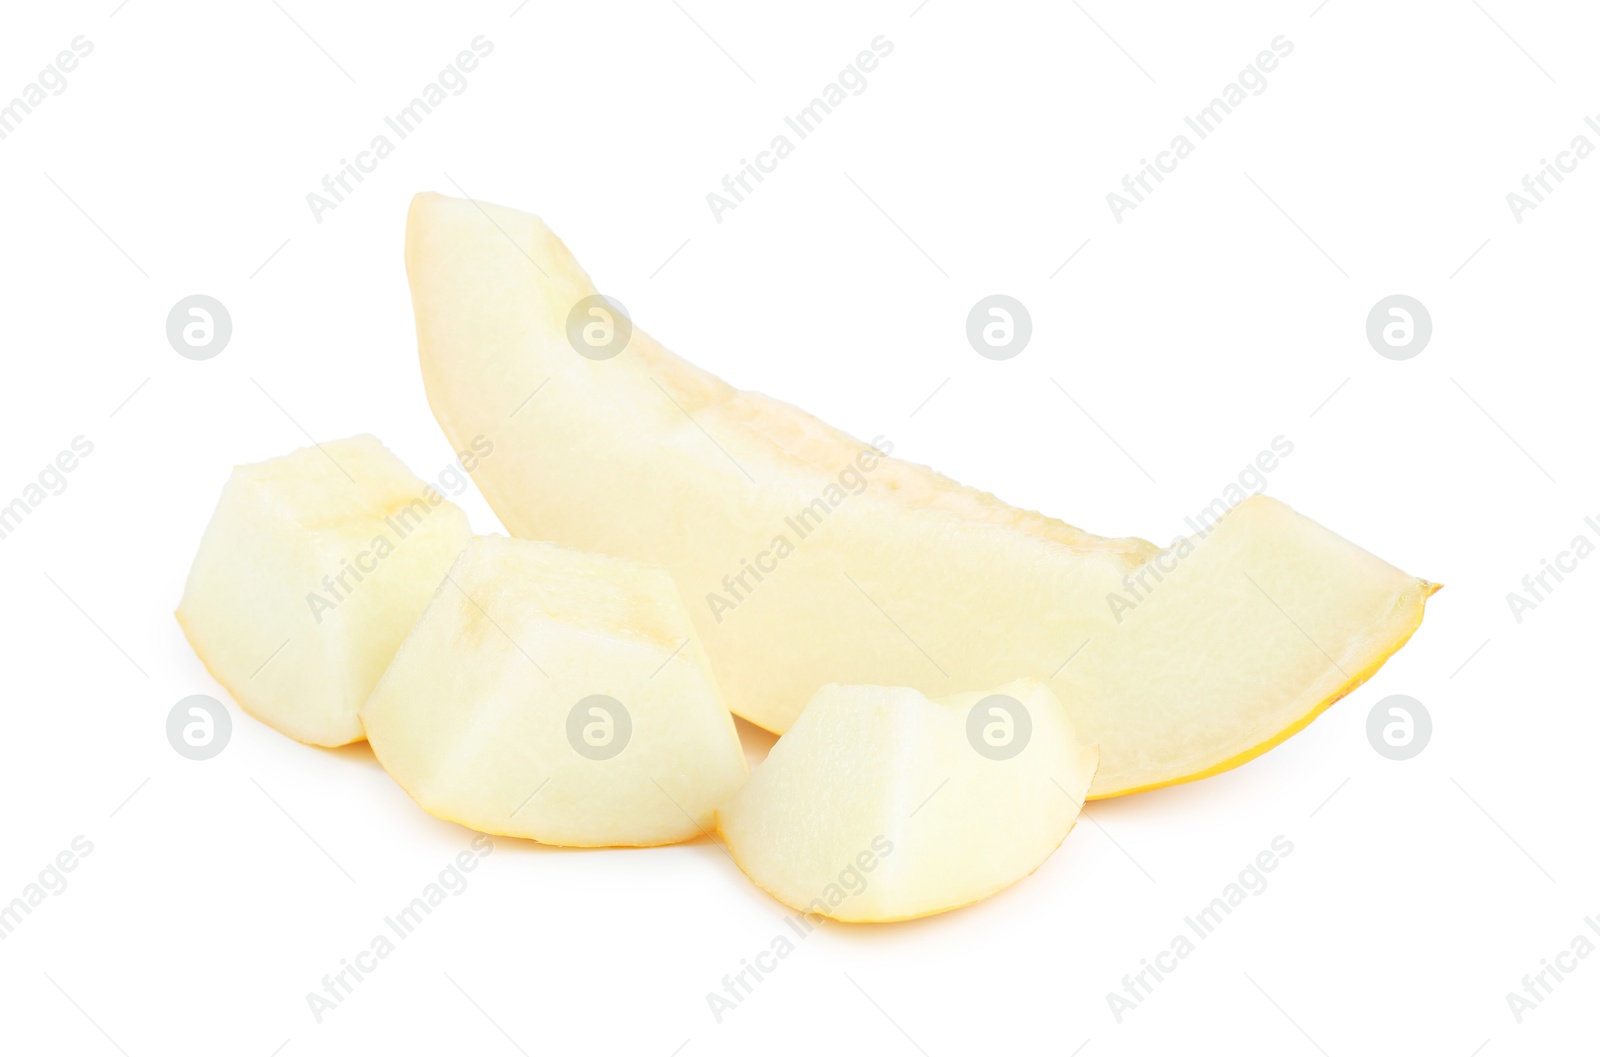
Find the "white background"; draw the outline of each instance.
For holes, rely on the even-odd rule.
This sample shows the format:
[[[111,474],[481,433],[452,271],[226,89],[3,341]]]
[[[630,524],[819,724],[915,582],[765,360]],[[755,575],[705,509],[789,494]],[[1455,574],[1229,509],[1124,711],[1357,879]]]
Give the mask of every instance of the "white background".
[[[1505,197],[1600,113],[1595,14],[1578,3],[1420,2],[1049,4],[742,5],[711,0],[617,4],[344,5],[107,1],[9,10],[0,40],[0,101],[22,87],[79,33],[95,50],[0,146],[4,344],[0,502],[12,500],[80,433],[95,451],[0,547],[5,636],[0,903],[13,898],[80,833],[95,849],[0,947],[0,1049],[22,1053],[673,1053],[1548,1054],[1594,1047],[1600,956],[1587,960],[1518,1025],[1504,998],[1599,915],[1594,641],[1600,559],[1587,561],[1518,624],[1505,597],[1600,514],[1593,464],[1595,242],[1600,161],[1588,160],[1519,225]],[[1270,477],[1269,492],[1412,573],[1444,584],[1416,638],[1367,685],[1262,760],[1202,782],[1094,806],[1060,851],[1032,877],[977,907],[908,925],[822,928],[719,1025],[704,997],[779,932],[785,909],[750,885],[711,841],[643,851],[561,851],[505,838],[449,902],[319,1025],[305,1002],[473,837],[421,813],[361,746],[329,752],[297,745],[239,712],[191,653],[170,613],[228,468],[355,432],[373,431],[425,478],[452,458],[423,398],[401,253],[406,205],[423,189],[538,211],[645,330],[729,380],[794,402],[860,437],[891,436],[898,454],[1096,532],[1169,540],[1280,433],[1295,450]],[[880,33],[894,53],[747,201],[715,222],[705,198]],[[480,33],[495,51],[343,204],[316,223],[304,199]],[[1137,209],[1116,223],[1104,198],[1281,33],[1294,53]],[[1255,895],[1119,1025],[1105,1000],[1280,833],[1295,849]],[[192,292],[218,296],[233,314],[232,343],[213,361],[180,359],[163,333],[168,309]],[[1405,363],[1379,357],[1363,334],[1369,308],[1393,292],[1415,295],[1432,311],[1432,343]],[[186,761],[165,740],[167,711],[192,692],[228,701],[234,739],[216,760]],[[1015,360],[980,359],[963,335],[968,308],[997,291],[1029,305],[1035,335]],[[1421,756],[1393,763],[1367,744],[1367,712],[1395,692],[1424,702],[1435,730]],[[499,526],[472,492],[460,499],[480,532]]]

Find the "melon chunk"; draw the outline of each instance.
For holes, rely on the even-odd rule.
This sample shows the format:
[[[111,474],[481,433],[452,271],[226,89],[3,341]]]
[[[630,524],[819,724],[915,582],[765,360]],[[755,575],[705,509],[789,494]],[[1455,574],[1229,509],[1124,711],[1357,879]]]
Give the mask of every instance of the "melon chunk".
[[[466,547],[361,711],[371,746],[384,767],[427,812],[480,831],[569,846],[656,845],[682,841],[711,831],[714,808],[745,780],[749,771],[734,725],[672,580],[665,572],[630,561],[566,550],[550,544],[494,536],[476,538]]]
[[[289,455],[233,470],[202,540],[175,616],[201,660],[247,712],[283,733],[310,744],[333,747],[362,739],[358,710],[472,532],[462,511],[417,477],[374,437],[360,436],[297,450]]]
[[[912,689],[870,686],[828,686],[819,691],[740,792],[718,811],[718,825],[734,859],[756,884],[791,907],[845,921],[894,921],[934,914],[979,901],[1031,873],[1062,843],[1078,816],[1096,767],[1097,750],[1079,743],[1062,702],[1038,680],[1022,680],[991,691],[959,694],[933,701]]]
[[[828,683],[898,685],[937,696],[1031,676],[1048,682],[1067,704],[1080,735],[1102,748],[1093,797],[1104,797],[1196,778],[1234,766],[1283,739],[1374,672],[1416,630],[1433,585],[1406,574],[1269,498],[1253,497],[1166,550],[1144,540],[1101,538],[888,456],[889,440],[861,443],[777,399],[732,388],[596,306],[596,287],[540,219],[510,209],[424,193],[411,204],[406,249],[424,379],[434,414],[452,440],[491,435],[498,453],[473,473],[491,506],[511,533],[638,559],[665,568],[675,577],[728,698],[740,715],[772,731],[785,732],[817,689]],[[579,352],[591,331],[605,347]]]

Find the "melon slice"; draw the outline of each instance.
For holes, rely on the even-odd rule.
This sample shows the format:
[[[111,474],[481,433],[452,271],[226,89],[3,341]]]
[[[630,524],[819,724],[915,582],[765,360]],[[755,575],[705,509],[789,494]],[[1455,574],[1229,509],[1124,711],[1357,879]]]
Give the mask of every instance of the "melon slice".
[[[749,770],[733,723],[670,575],[638,563],[497,536],[476,538],[466,547],[361,711],[370,745],[385,768],[427,812],[483,832],[569,846],[656,845],[683,841],[711,831],[714,808],[744,782]]]
[[[977,902],[1031,873],[1063,842],[1078,816],[1096,767],[1097,750],[1079,743],[1062,702],[1038,680],[1022,680],[987,692],[958,694],[934,702],[913,689],[870,686],[826,686],[816,695],[747,783],[718,813],[718,825],[733,858],[756,884],[793,908],[845,921],[893,921],[930,915]]]
[[[566,247],[534,216],[486,204],[423,193],[411,206],[406,251],[424,378],[432,409],[448,437],[491,436],[498,453],[473,476],[511,533],[648,561],[674,575],[728,698],[740,715],[769,730],[785,732],[817,689],[828,683],[900,685],[938,696],[1030,676],[1046,681],[1068,705],[1079,733],[1102,748],[1093,797],[1104,797],[1201,777],[1236,765],[1282,740],[1373,673],[1416,630],[1433,585],[1403,573],[1268,497],[1251,498],[1166,550],[1144,540],[1101,538],[890,457],[888,441],[864,444],[777,400],[736,389],[669,352],[606,305]]]
[[[302,449],[277,459],[236,468],[226,484],[192,566],[176,616],[201,661],[247,712],[283,733],[312,745],[337,746],[363,738],[358,710],[472,532],[463,511],[415,476],[373,436],[359,436]]]

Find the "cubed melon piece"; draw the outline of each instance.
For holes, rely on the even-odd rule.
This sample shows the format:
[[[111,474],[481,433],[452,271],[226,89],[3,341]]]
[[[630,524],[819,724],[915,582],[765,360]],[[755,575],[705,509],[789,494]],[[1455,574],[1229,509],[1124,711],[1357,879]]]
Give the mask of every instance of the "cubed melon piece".
[[[844,921],[896,921],[943,912],[981,900],[1033,872],[1065,839],[1079,813],[1097,767],[1098,749],[1081,743],[1061,701],[1040,681],[1027,678],[987,692],[961,693],[934,701],[909,688],[829,685],[819,691],[740,791],[718,811],[719,828],[735,861],[756,884],[790,907]]]
[[[671,576],[661,570],[631,561],[574,551],[539,542],[487,536],[469,543],[361,712],[372,747],[385,768],[426,811],[480,831],[569,846],[660,845],[695,838],[713,827],[714,809],[746,779],[748,770],[736,730]]]
[[[471,534],[465,513],[413,474],[373,436],[358,436],[301,449],[283,457],[234,469],[204,535],[175,615],[201,661],[247,712],[283,733],[310,744],[335,747],[364,737],[358,710]]]

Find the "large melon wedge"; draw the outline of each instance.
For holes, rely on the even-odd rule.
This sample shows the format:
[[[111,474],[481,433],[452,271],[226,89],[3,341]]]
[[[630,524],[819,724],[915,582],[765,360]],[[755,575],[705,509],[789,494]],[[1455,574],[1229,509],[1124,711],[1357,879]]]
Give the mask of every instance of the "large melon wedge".
[[[1098,751],[1079,742],[1063,705],[1043,684],[1030,678],[987,691],[931,700],[913,689],[869,686],[829,686],[821,689],[741,790],[717,812],[719,828],[735,861],[757,885],[796,909],[845,921],[896,921],[939,913],[981,900],[1031,873],[1058,847],[1074,825],[1094,773]]]
[[[734,726],[672,580],[665,572],[632,561],[571,551],[545,543],[494,536],[474,539],[462,553],[361,711],[368,739],[381,764],[426,811],[481,831],[570,846],[655,845],[688,840],[711,830],[714,809],[745,780],[749,770]]]
[[[266,462],[236,467],[228,480],[192,566],[176,616],[201,661],[247,712],[282,732],[312,745],[337,746],[363,738],[358,710],[471,534],[466,514],[412,472],[372,436],[359,436],[305,448]]]
[[[406,247],[424,379],[432,408],[449,438],[491,437],[498,453],[474,472],[477,483],[510,532],[659,564],[675,576],[732,708],[764,728],[784,732],[817,689],[828,683],[901,685],[939,696],[1031,676],[1045,680],[1069,707],[1079,734],[1102,747],[1092,796],[1103,797],[1200,777],[1238,764],[1288,736],[1375,671],[1416,629],[1433,585],[1405,574],[1269,498],[1248,499],[1199,536],[1164,550],[1140,539],[1103,539],[893,458],[784,403],[732,387],[665,350],[636,326],[621,352],[602,343],[629,329],[591,300],[597,290],[562,243],[534,216],[491,205],[424,193],[411,204]],[[603,351],[576,351],[592,330]]]

